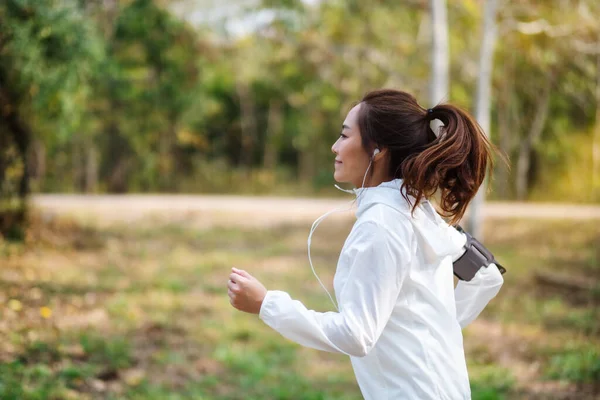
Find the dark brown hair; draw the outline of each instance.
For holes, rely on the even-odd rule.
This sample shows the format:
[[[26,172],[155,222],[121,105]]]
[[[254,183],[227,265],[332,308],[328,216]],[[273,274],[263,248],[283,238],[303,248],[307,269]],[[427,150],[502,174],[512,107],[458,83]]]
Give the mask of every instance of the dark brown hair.
[[[363,147],[370,155],[375,147],[388,149],[389,165],[389,175],[394,178],[401,178],[404,197],[410,202],[408,195],[415,199],[412,210],[414,211],[422,199],[430,197],[439,190],[441,198],[440,205],[442,213],[452,223],[458,222],[484,180],[487,169],[492,167],[492,145],[477,122],[465,111],[448,103],[440,104],[428,110],[420,106],[412,95],[402,91],[392,90],[380,90],[367,93],[361,101],[358,118]],[[435,119],[439,120],[443,123],[438,138],[430,127],[430,122]]]

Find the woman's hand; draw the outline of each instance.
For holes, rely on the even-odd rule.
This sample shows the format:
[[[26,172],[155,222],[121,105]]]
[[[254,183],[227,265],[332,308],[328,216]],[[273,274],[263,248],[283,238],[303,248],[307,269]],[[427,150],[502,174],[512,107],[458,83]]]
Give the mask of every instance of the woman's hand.
[[[228,293],[231,305],[238,310],[259,315],[262,303],[268,290],[255,278],[245,271],[234,268],[232,268],[232,272],[229,277],[228,285]]]

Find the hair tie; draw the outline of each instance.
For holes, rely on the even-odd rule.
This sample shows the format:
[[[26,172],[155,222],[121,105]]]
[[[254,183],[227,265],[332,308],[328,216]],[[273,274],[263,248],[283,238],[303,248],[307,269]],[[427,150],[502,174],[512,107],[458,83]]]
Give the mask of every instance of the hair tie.
[[[430,108],[426,111],[430,114],[433,113],[433,109],[431,108]]]

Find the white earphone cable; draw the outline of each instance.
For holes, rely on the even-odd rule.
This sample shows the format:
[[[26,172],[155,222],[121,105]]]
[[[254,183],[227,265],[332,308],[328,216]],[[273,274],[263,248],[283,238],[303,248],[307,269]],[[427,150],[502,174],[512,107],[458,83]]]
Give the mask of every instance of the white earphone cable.
[[[307,241],[308,253],[308,257],[312,272],[320,284],[323,289],[325,290],[329,297],[336,310],[339,312],[339,308],[331,295],[318,276],[315,270],[312,262],[310,249],[311,243],[311,239],[314,232],[320,223],[329,215],[333,213],[338,212],[349,211],[352,207],[353,203],[357,201],[364,191],[364,184],[369,170],[372,164],[373,159],[371,157],[371,160],[363,178],[363,181],[360,189],[362,189],[358,196],[353,200],[351,202],[350,207],[343,210],[340,210],[341,207],[337,207],[336,209],[329,211],[318,218],[314,221],[311,227],[309,235]],[[348,193],[355,193],[354,191],[341,189],[338,185],[333,185],[338,189]]]

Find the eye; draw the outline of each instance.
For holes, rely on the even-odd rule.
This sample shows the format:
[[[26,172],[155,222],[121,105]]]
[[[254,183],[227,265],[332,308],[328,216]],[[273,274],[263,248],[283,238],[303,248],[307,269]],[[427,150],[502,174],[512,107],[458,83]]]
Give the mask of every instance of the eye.
[[[348,136],[342,133],[340,133],[340,137],[345,138],[349,137]]]

